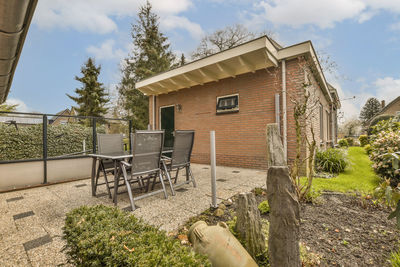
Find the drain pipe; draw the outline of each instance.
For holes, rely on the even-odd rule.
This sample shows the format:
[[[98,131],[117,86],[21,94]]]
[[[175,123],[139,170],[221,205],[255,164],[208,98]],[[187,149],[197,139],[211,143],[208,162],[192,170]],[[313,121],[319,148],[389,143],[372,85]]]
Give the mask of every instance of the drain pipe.
[[[153,107],[152,122],[153,126],[152,129],[155,130],[156,130],[156,120],[155,122],[156,118],[156,96],[154,95],[152,96],[153,100]]]
[[[283,139],[284,157],[285,161],[287,162],[287,114],[286,95],[286,61],[284,60],[282,60],[282,113],[283,117],[282,121],[283,135]]]

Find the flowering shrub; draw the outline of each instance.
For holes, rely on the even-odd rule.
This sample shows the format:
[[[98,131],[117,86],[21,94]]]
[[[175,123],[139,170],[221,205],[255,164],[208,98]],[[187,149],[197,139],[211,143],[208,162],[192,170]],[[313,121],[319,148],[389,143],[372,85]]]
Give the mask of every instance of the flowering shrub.
[[[395,152],[400,151],[400,130],[393,131],[381,131],[375,135],[374,135],[372,144],[371,145],[371,159],[374,163],[373,166],[374,170],[384,178],[390,179],[392,186],[396,186],[400,181],[400,170],[398,164],[398,162],[393,154]]]
[[[340,139],[338,143],[340,147],[348,147],[349,145],[347,140],[345,139]]]

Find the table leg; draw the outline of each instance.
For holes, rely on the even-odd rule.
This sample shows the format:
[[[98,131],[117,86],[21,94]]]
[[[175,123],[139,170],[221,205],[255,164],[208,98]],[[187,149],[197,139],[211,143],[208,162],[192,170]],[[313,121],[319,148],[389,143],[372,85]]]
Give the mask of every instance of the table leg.
[[[114,193],[113,200],[115,205],[117,205],[118,186],[119,182],[118,165],[118,161],[116,160],[114,160]]]
[[[95,182],[96,172],[96,168],[97,158],[95,157],[93,157],[92,165],[91,182],[92,196],[96,196],[95,189]]]

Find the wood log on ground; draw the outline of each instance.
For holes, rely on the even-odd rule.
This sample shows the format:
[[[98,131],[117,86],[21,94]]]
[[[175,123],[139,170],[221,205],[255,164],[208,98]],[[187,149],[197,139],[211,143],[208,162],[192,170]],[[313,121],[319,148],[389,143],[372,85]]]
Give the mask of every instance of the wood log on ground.
[[[262,231],[262,226],[261,219],[254,194],[250,192],[251,193],[240,193],[237,202],[237,214],[236,231],[238,232],[240,239],[244,242],[244,246],[251,256],[254,258],[258,255],[264,252],[265,248],[265,238]]]

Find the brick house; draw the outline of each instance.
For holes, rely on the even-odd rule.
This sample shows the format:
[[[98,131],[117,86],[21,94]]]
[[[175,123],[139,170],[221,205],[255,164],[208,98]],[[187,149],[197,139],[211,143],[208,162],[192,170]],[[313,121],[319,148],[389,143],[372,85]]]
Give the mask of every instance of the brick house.
[[[266,169],[266,137],[265,132],[267,123],[278,123],[289,163],[294,159],[296,145],[292,98],[297,97],[304,92],[304,83],[310,84],[309,88],[318,98],[318,107],[312,117],[316,131],[316,139],[322,149],[337,142],[337,110],[340,104],[336,90],[326,82],[311,42],[309,41],[287,47],[283,47],[264,36],[238,46],[192,62],[182,66],[140,81],[136,85],[137,89],[149,96],[149,128],[154,129],[166,129],[166,146],[172,146],[172,138],[171,131],[175,129],[192,129],[196,131],[195,140],[192,157],[192,162],[209,164],[209,131],[216,130],[216,142],[217,164],[219,165]],[[303,62],[312,62],[304,65]]]

